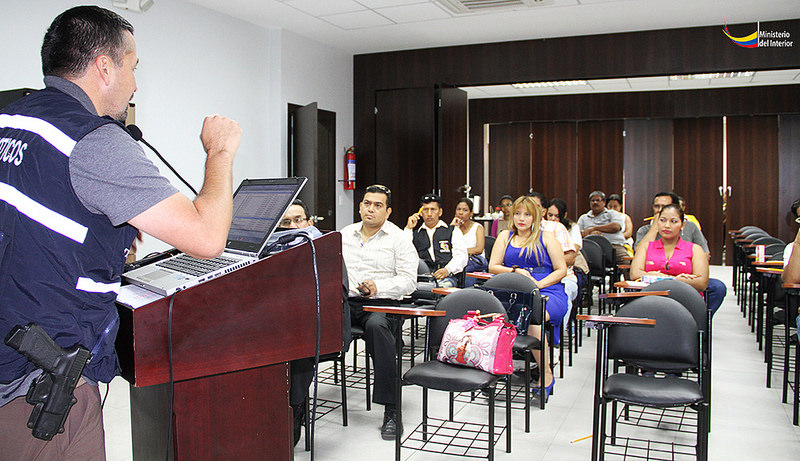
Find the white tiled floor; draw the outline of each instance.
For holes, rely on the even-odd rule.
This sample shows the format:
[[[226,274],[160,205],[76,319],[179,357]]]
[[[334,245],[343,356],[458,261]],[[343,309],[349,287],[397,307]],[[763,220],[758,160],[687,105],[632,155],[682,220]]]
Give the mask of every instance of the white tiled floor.
[[[800,428],[791,425],[791,405],[781,403],[780,388],[773,384],[772,390],[765,387],[765,366],[752,334],[741,314],[730,286],[731,272],[730,267],[712,267],[712,276],[723,280],[729,287],[728,296],[714,319],[714,340],[712,432],[709,439],[711,460],[800,460]],[[544,411],[533,409],[531,433],[524,433],[522,410],[512,411],[512,454],[505,453],[504,440],[497,445],[496,456],[498,460],[523,459],[527,461],[548,460],[585,460],[590,458],[591,439],[571,443],[575,440],[591,434],[595,352],[594,333],[591,338],[585,338],[573,367],[565,367],[565,378],[556,380],[555,392]],[[340,410],[336,410],[317,422],[315,459],[322,461],[341,461],[358,459],[393,460],[394,443],[381,440],[379,430],[382,420],[382,407],[376,405],[371,412],[365,411],[365,395],[363,390],[350,390],[348,394],[349,408],[349,427],[342,427]],[[130,433],[130,413],[127,382],[118,377],[112,382],[104,411],[108,460],[123,461],[132,459]],[[415,387],[404,388],[404,418],[407,431],[420,422],[421,391]],[[485,421],[486,406],[459,404],[457,419]],[[446,394],[432,392],[430,415],[445,417],[447,412]],[[403,450],[403,460],[452,460],[456,457]],[[338,400],[338,387],[320,385],[320,396]],[[302,451],[302,439],[295,451],[295,461],[310,459],[309,453]],[[497,416],[500,425],[504,420],[504,411],[498,409]],[[687,435],[678,435],[677,439],[685,440]],[[773,383],[780,383],[780,377],[776,376]]]

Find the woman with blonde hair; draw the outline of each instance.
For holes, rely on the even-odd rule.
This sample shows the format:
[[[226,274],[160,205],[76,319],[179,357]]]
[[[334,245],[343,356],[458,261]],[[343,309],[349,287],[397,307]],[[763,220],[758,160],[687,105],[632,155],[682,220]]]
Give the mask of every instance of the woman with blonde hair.
[[[567,268],[562,247],[552,233],[541,230],[542,210],[531,197],[524,196],[517,198],[513,205],[511,229],[500,233],[493,248],[489,264],[489,271],[494,274],[509,272],[517,272],[532,279],[542,294],[549,297],[546,307],[546,320],[554,325],[554,343],[558,344],[560,340],[559,333],[561,323],[567,311],[568,299],[561,280],[567,273]],[[547,400],[553,388],[554,382],[552,371],[549,366],[541,367],[540,352],[535,352],[533,356],[545,374],[545,388],[543,396]],[[529,325],[528,334],[542,339],[541,325]],[[543,338],[543,350],[547,351],[547,338]]]

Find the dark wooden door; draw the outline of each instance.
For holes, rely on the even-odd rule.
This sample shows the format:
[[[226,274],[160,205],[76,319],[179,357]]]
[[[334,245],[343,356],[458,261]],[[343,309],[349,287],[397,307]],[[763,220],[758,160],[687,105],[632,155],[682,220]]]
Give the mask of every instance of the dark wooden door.
[[[746,225],[758,226],[773,236],[777,235],[778,197],[779,159],[778,152],[778,116],[738,116],[727,118],[727,179],[731,192],[728,202],[727,215],[729,229],[737,229]],[[731,262],[731,256],[729,251],[726,259]]]
[[[409,88],[403,89],[376,91],[375,174],[374,182],[382,184],[390,188],[392,192],[392,213],[389,219],[400,227],[404,227],[408,216],[419,208],[419,199],[423,194],[434,190],[436,178],[434,155],[435,147],[435,125],[436,103],[433,88]]]
[[[672,119],[660,119],[658,120],[625,120],[624,153],[624,177],[626,192],[626,213],[630,216],[637,230],[643,223],[643,219],[652,215],[653,196],[659,191],[673,191],[673,144]]]
[[[708,242],[712,264],[721,264],[724,239],[722,221],[722,198],[719,190],[723,183],[723,125],[721,116],[707,118],[686,118],[673,120],[673,129],[674,149],[673,153],[674,169],[674,192],[683,197],[686,202],[687,212],[696,216],[701,225],[701,229]]]
[[[529,122],[521,122],[517,123],[490,125],[489,144],[489,202],[493,207],[498,206],[500,197],[507,194],[515,198],[528,193],[531,186],[531,127]]]
[[[461,190],[467,183],[467,93],[457,88],[440,88],[439,94],[437,126],[438,158],[437,164],[438,178],[437,184],[442,197],[445,217],[453,215],[457,200],[465,195]],[[473,189],[472,194],[482,195],[481,191]]]
[[[792,241],[796,236],[798,225],[795,221],[795,216],[790,212],[791,204],[800,198],[800,115],[780,115],[779,120],[779,188],[778,221],[779,231],[776,237],[788,242]]]
[[[589,199],[588,194],[595,190],[601,190],[608,195],[612,193],[621,193],[623,188],[623,169],[624,159],[623,138],[624,122],[620,120],[607,120],[605,121],[586,121],[578,122],[576,126],[577,136],[576,170],[577,178],[576,197],[574,203],[568,202],[568,214],[574,221],[582,214],[589,210]]]
[[[549,199],[556,197],[566,200],[568,205],[575,200],[575,195],[577,179],[576,164],[577,151],[575,122],[549,122],[545,123],[532,123],[532,140],[531,161],[533,174],[531,180],[533,189],[544,194]]]

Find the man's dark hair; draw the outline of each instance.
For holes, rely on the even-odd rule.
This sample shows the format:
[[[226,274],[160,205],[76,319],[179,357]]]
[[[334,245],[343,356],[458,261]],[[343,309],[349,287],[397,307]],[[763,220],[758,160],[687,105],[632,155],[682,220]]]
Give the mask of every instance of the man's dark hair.
[[[599,190],[595,190],[590,193],[588,197],[591,200],[595,195],[599,195],[601,198],[601,200],[605,202],[606,198],[606,197],[605,193]]]
[[[621,206],[622,204],[622,200],[620,195],[618,194],[611,194],[607,197],[606,201],[607,203],[613,201],[617,201]]]
[[[536,191],[532,191],[527,194],[527,195],[531,197],[535,197],[538,198],[543,208],[548,208],[549,204],[548,200],[547,199],[542,193]]]
[[[122,60],[130,45],[123,32],[127,31],[133,34],[133,26],[119,15],[109,10],[95,6],[78,6],[65,11],[55,18],[45,34],[41,52],[43,74],[64,77],[80,75],[97,56],[108,55],[117,66],[122,65]]]
[[[797,199],[797,200],[793,202],[791,206],[791,210],[792,214],[796,217],[798,216],[798,209],[800,209],[800,199]]]
[[[382,185],[377,184],[369,186],[365,189],[365,193],[378,193],[382,194],[386,196],[386,204],[387,208],[391,207],[391,192],[389,188]],[[362,198],[363,201],[363,195]]]
[[[423,205],[434,202],[436,202],[440,209],[441,208],[442,208],[441,198],[438,194],[432,193],[427,193],[422,196],[420,200],[420,204]]]
[[[309,220],[311,215],[307,206],[301,199],[295,199],[292,203],[292,205],[297,205],[302,207],[305,217],[306,220]]]
[[[657,198],[663,196],[667,196],[671,198],[673,204],[679,205],[679,199],[678,195],[672,192],[670,192],[662,191],[655,194],[653,198],[653,202]]]

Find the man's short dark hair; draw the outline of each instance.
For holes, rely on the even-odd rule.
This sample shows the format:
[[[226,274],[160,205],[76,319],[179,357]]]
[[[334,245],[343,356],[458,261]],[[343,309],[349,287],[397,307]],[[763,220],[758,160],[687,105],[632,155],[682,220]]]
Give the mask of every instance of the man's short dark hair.
[[[43,74],[64,77],[81,75],[96,56],[108,55],[117,66],[122,65],[124,55],[130,46],[123,32],[127,31],[133,34],[133,26],[118,14],[106,9],[95,6],[78,6],[65,11],[55,18],[46,32],[41,50]]]
[[[793,202],[791,206],[791,210],[792,214],[796,217],[798,216],[798,209],[800,209],[800,199],[797,199],[797,200]]]
[[[292,203],[292,205],[297,205],[302,207],[304,214],[306,220],[309,220],[311,215],[307,206],[301,199],[295,199]]]
[[[541,193],[536,191],[532,191],[527,194],[527,195],[531,197],[535,197],[538,198],[542,206],[542,207],[546,208],[550,205],[546,197]]]
[[[426,193],[421,197],[420,201],[420,205],[424,205],[429,203],[436,202],[440,209],[442,207],[441,198],[438,194],[432,193]]]
[[[377,184],[369,186],[365,189],[365,193],[378,193],[382,194],[386,196],[386,204],[387,208],[391,206],[391,192],[389,188],[382,185]],[[363,196],[362,199],[363,201]]]
[[[678,205],[679,205],[679,199],[678,195],[672,192],[670,192],[663,191],[655,194],[653,198],[653,202],[657,198],[663,196],[667,196],[671,198],[671,203]]]

